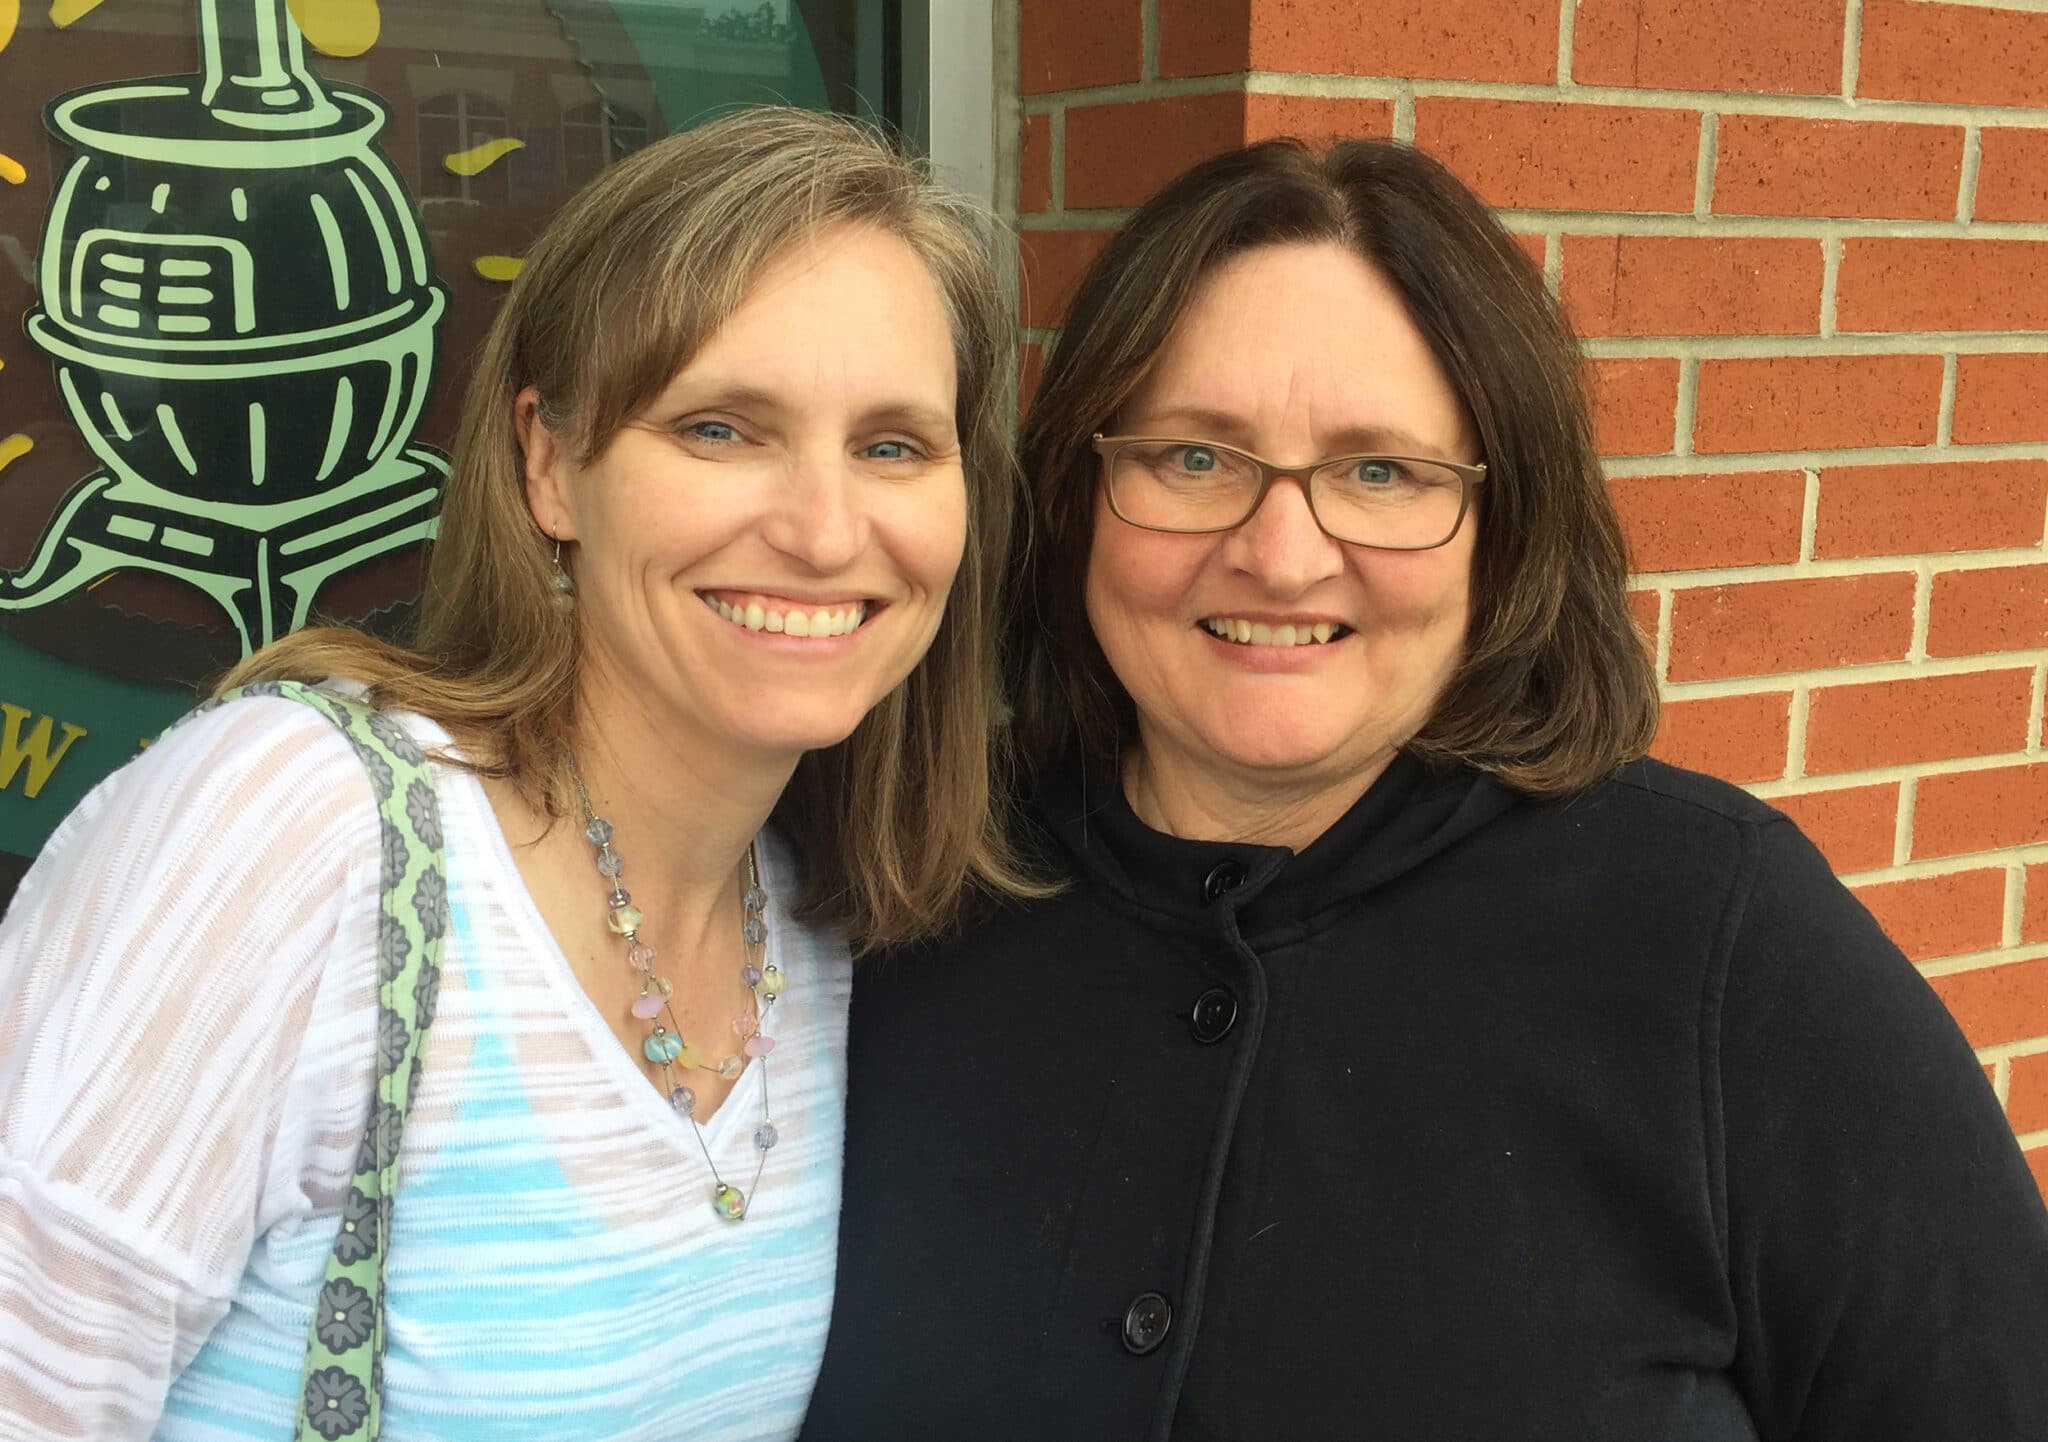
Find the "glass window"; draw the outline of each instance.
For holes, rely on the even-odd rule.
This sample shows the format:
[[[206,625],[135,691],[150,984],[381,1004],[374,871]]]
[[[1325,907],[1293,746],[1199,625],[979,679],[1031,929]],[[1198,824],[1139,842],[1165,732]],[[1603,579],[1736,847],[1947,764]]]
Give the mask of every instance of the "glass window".
[[[94,782],[190,704],[193,688],[257,646],[317,616],[391,629],[407,620],[445,474],[464,357],[474,350],[531,236],[565,197],[616,158],[737,105],[778,101],[875,117],[925,143],[933,11],[978,36],[991,27],[987,0],[340,0],[71,0],[30,6],[0,36],[0,900],[51,827]]]

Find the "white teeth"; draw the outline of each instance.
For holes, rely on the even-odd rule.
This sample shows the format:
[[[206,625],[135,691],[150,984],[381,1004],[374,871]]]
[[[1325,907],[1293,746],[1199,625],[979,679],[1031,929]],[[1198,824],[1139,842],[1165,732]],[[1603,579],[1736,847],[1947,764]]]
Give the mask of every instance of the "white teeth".
[[[1326,622],[1272,625],[1231,618],[1207,618],[1200,623],[1204,629],[1221,639],[1239,644],[1283,646],[1300,646],[1327,643],[1344,630],[1341,626]]]
[[[841,609],[792,610],[786,613],[769,608],[757,600],[750,600],[739,607],[709,595],[702,597],[707,606],[729,622],[752,631],[812,638],[830,638],[849,634],[860,628],[866,617],[866,603],[860,603]]]

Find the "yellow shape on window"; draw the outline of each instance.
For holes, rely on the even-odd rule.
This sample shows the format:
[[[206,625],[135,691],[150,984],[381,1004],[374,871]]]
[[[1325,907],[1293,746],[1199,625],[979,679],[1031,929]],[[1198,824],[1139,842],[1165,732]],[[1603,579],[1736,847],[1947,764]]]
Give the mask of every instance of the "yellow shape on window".
[[[34,443],[27,435],[16,433],[0,439],[0,470],[4,470],[15,461],[26,455],[33,449]]]
[[[516,279],[524,268],[524,258],[501,255],[484,255],[476,258],[472,265],[476,274],[487,280],[508,283]]]
[[[444,167],[451,173],[461,176],[477,175],[508,154],[524,148],[524,142],[517,139],[496,139],[484,142],[466,150],[449,154],[443,160]]]
[[[378,0],[288,0],[289,9],[307,40],[315,49],[328,56],[346,58],[361,55],[377,42],[381,29],[381,15]]]
[[[50,20],[58,29],[66,28],[98,7],[104,0],[53,0],[50,9]]]
[[[10,156],[0,152],[0,180],[17,185],[24,183],[27,177],[27,171],[21,163]]]
[[[0,50],[4,50],[15,34],[19,16],[20,0],[0,0]]]

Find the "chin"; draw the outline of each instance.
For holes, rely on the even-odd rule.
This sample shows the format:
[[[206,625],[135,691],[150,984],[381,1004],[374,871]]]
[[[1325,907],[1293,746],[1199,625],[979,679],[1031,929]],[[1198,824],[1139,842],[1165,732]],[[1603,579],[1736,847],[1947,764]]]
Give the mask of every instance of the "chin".
[[[1351,735],[1319,734],[1313,731],[1292,732],[1284,729],[1249,736],[1238,732],[1204,737],[1211,751],[1227,764],[1248,771],[1292,773],[1324,771],[1340,759],[1353,739]]]

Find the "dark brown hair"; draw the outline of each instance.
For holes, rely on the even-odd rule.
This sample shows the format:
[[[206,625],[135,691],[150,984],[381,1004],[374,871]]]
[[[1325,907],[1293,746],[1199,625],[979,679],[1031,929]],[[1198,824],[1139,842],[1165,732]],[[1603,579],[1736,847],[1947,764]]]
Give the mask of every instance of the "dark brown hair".
[[[921,256],[949,312],[957,363],[957,415],[969,501],[966,549],[932,647],[906,681],[871,710],[844,744],[805,754],[775,813],[805,866],[801,914],[841,925],[868,945],[925,938],[949,926],[970,894],[1040,895],[1015,862],[1006,835],[995,617],[1018,485],[1008,417],[1014,329],[992,220],[870,129],[845,118],[774,107],[745,110],[658,142],[607,168],[547,223],[473,361],[413,646],[401,649],[357,632],[322,626],[283,639],[244,662],[220,684],[343,676],[367,683],[377,704],[424,714],[450,729],[481,773],[508,779],[545,814],[561,816],[570,796],[564,758],[573,731],[580,650],[577,618],[549,586],[551,545],[528,511],[512,403],[526,385],[539,389],[544,419],[584,461],[601,452],[624,423],[663,388],[741,304],[755,275],[789,244],[836,224],[873,226],[905,242]]]
[[[1089,444],[1141,382],[1201,281],[1222,262],[1262,246],[1336,241],[1390,280],[1473,421],[1488,469],[1472,576],[1473,612],[1463,661],[1407,750],[1432,762],[1473,764],[1528,795],[1580,790],[1646,749],[1657,725],[1658,695],[1653,665],[1625,602],[1626,554],[1591,437],[1576,341],[1531,263],[1485,206],[1443,166],[1403,144],[1345,141],[1318,155],[1296,141],[1272,141],[1218,156],[1188,170],[1133,215],[1083,277],[1049,357],[1020,444],[1034,499],[1037,538],[1021,560],[1019,611],[1009,633],[1020,745],[1033,765],[1077,752],[1086,763],[1105,764],[1134,736],[1134,710],[1094,639],[1083,605],[1099,466]]]

